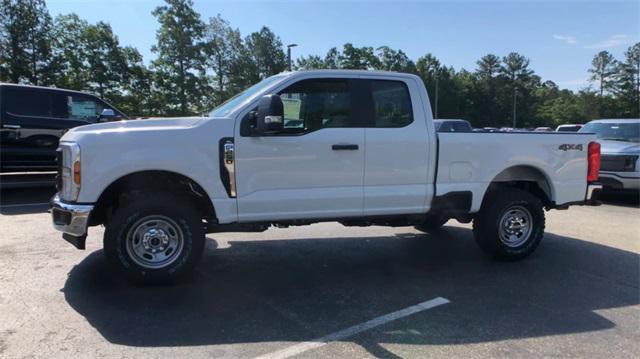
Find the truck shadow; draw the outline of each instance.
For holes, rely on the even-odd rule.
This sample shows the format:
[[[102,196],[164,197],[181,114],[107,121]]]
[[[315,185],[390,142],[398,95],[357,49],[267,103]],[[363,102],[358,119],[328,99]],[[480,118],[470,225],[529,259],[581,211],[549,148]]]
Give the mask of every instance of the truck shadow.
[[[513,263],[494,262],[483,256],[473,242],[469,229],[448,227],[436,235],[402,233],[386,237],[244,241],[230,242],[229,248],[215,249],[215,241],[210,240],[203,260],[194,275],[184,282],[170,286],[142,287],[113,276],[101,251],[94,252],[71,270],[63,290],[67,302],[111,343],[140,347],[180,346],[310,340],[393,311],[440,296],[447,298],[451,303],[381,327],[373,335],[362,335],[346,339],[361,345],[374,356],[394,357],[378,343],[403,343],[419,345],[475,343],[596,331],[612,328],[616,324],[597,314],[598,310],[636,305],[640,303],[639,290],[638,254],[549,233],[536,253],[526,260]]]

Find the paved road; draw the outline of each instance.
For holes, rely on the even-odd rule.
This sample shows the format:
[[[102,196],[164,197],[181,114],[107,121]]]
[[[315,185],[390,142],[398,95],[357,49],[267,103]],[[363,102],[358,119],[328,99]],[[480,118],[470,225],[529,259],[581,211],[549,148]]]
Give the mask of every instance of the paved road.
[[[548,212],[547,234],[537,252],[526,260],[510,264],[489,261],[474,244],[469,227],[452,221],[446,229],[435,235],[420,234],[411,228],[348,228],[332,223],[285,229],[274,229],[262,234],[210,234],[205,255],[195,275],[185,282],[168,287],[142,287],[113,276],[100,251],[102,228],[91,228],[87,251],[74,250],[51,228],[45,205],[19,205],[45,202],[51,191],[46,190],[2,193],[0,249],[0,357],[90,358],[97,357],[252,357],[281,351],[300,343],[319,338],[435,298],[446,298],[449,303],[411,314],[316,348],[298,353],[300,357],[374,357],[397,358],[448,357],[529,357],[552,356],[589,357],[635,357],[640,351],[640,211],[636,202],[614,197],[613,204]]]

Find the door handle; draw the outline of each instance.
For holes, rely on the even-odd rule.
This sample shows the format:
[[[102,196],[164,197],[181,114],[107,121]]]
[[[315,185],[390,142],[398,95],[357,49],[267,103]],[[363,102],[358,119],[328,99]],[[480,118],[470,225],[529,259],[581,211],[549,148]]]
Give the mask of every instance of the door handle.
[[[332,150],[358,150],[359,148],[360,147],[356,144],[335,144],[333,145],[332,146]]]
[[[22,127],[19,125],[13,125],[7,124],[3,124],[2,126],[3,128],[12,129],[19,129]]]

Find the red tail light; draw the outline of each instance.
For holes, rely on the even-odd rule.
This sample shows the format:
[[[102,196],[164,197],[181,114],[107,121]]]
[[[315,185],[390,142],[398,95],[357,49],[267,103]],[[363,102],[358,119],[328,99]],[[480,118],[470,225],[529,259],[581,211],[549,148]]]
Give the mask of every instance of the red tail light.
[[[588,163],[587,182],[594,182],[598,180],[599,174],[601,155],[601,145],[597,142],[590,142],[588,145]]]

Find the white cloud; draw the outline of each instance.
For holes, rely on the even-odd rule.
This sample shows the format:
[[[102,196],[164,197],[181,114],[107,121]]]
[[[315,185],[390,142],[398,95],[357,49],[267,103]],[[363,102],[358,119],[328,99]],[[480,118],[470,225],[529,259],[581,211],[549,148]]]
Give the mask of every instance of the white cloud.
[[[585,46],[585,48],[590,49],[599,49],[616,47],[622,45],[626,44],[631,40],[627,34],[616,34],[611,36],[606,40],[596,43]]]
[[[565,43],[570,44],[572,45],[577,43],[576,37],[568,35],[555,34],[553,35],[552,35],[554,39],[565,42]]]

